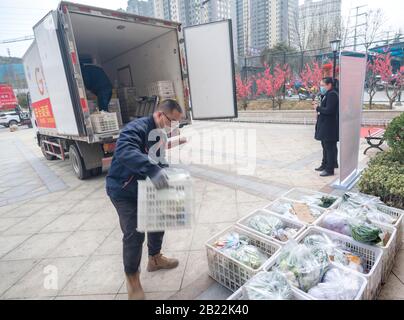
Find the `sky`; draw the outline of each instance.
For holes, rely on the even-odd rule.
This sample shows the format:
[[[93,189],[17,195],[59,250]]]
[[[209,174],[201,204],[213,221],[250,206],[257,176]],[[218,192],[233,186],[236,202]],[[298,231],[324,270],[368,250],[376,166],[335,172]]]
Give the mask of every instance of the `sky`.
[[[25,36],[32,35],[32,26],[50,11],[56,9],[60,0],[0,0],[0,40],[11,39]],[[382,8],[386,18],[385,29],[393,30],[391,35],[401,27],[404,31],[404,20],[402,17],[404,10],[404,0],[342,0],[343,12],[343,16],[348,16],[351,7],[366,4],[371,8]],[[11,56],[22,57],[32,41],[25,41],[6,44],[0,44],[0,56],[7,56],[9,48]],[[87,4],[112,9],[127,8],[127,0],[73,0],[72,2]],[[303,2],[303,0],[298,1]]]

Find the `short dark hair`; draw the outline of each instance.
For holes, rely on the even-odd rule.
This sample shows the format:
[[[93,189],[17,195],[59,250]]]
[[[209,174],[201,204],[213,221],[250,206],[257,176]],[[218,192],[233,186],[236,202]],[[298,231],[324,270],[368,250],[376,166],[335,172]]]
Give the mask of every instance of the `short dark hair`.
[[[322,79],[323,81],[326,85],[332,84],[333,89],[337,91],[338,93],[339,91],[339,81],[338,79],[334,79],[331,77],[326,77]]]
[[[182,114],[183,112],[182,108],[181,107],[178,103],[178,102],[172,99],[166,99],[160,102],[158,107],[157,110],[169,113],[173,112],[175,110]]]

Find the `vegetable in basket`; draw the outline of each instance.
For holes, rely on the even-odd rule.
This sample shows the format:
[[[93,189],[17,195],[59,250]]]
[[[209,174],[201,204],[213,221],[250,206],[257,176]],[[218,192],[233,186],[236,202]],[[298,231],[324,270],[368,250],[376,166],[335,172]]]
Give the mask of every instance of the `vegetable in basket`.
[[[278,240],[283,241],[287,241],[293,237],[297,233],[297,229],[285,227],[283,222],[278,218],[274,216],[268,215],[254,215],[248,222],[250,227],[265,235],[273,237]]]
[[[380,243],[382,240],[381,236],[384,232],[378,227],[367,223],[359,222],[360,221],[351,223],[351,230],[353,239],[354,239],[360,242],[373,245]]]
[[[284,247],[277,261],[277,264],[274,269],[283,272],[292,284],[298,287],[305,292],[314,286],[319,283],[328,265],[328,261],[324,261],[320,262],[321,259],[318,259],[315,254],[313,254],[312,250],[303,244],[298,244],[293,241]]]
[[[242,288],[243,296],[243,300],[293,300],[293,293],[291,287],[286,278],[282,273],[275,271],[270,272],[263,272],[259,273],[247,282]]]
[[[324,275],[323,281],[308,291],[308,294],[312,296],[317,299],[324,300],[353,300],[357,295],[361,287],[361,283],[358,277],[351,273],[337,268],[333,268]]]
[[[256,247],[252,245],[244,245],[246,244],[242,245],[236,249],[229,249],[228,252],[230,256],[239,261],[245,265],[250,267],[254,269],[258,269],[259,268],[265,263],[268,258],[268,256],[266,255]]]
[[[332,197],[325,196],[320,199],[320,203],[319,206],[325,208],[329,208],[337,199],[333,197]]]

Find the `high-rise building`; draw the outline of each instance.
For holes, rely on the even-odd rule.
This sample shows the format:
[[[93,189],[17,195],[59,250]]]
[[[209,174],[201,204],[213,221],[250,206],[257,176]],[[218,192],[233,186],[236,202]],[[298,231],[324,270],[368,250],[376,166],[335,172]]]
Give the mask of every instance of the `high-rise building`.
[[[157,18],[181,22],[185,26],[187,26],[216,21],[230,18],[230,14],[231,2],[234,0],[142,0],[128,0],[128,12],[132,12],[140,15],[153,16]]]
[[[305,0],[303,4],[299,8],[299,21],[298,42],[301,50],[312,49],[318,49],[328,47],[330,41],[340,37],[341,29],[341,0],[323,0],[317,1],[309,0]]]
[[[284,43],[292,46],[296,37],[293,28],[293,18],[298,9],[298,0],[234,0],[232,10],[233,28],[236,33],[235,38],[237,45],[238,56],[245,56],[257,54],[264,48],[270,48],[279,43]]]
[[[154,11],[154,0],[128,0],[127,12],[133,13],[138,15],[145,16],[153,17],[155,16]]]

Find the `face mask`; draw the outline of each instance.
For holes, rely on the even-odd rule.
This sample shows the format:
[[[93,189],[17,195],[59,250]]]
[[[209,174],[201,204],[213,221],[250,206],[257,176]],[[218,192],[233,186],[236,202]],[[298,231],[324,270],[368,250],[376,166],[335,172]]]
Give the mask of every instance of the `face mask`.
[[[324,95],[327,93],[327,89],[326,88],[321,86],[320,88],[320,92],[323,96]]]

